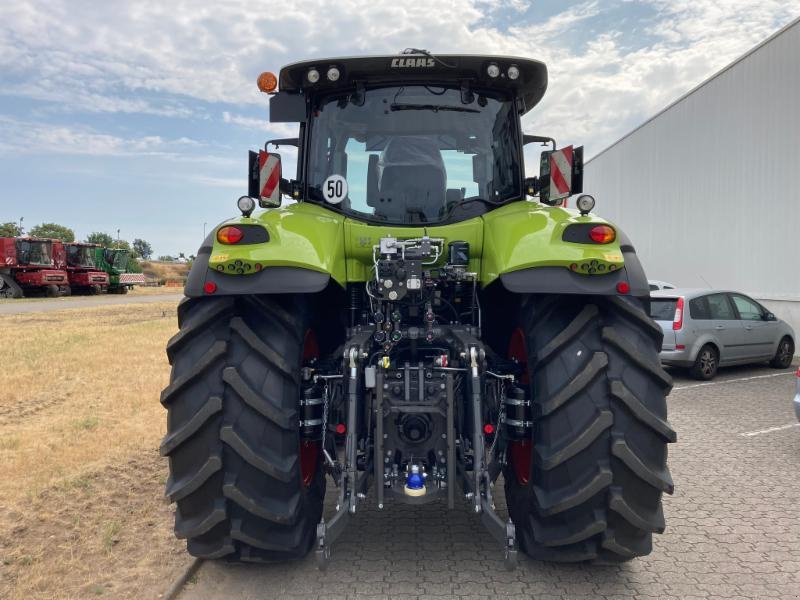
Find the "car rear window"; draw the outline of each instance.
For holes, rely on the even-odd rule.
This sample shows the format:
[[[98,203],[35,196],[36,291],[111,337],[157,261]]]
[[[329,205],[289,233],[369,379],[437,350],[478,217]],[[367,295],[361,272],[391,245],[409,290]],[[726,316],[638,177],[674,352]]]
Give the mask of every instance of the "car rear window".
[[[673,321],[674,319],[677,300],[676,298],[651,298],[650,305],[650,314],[651,318],[657,321]]]
[[[689,304],[690,308],[690,315],[693,320],[707,320],[711,319],[710,309],[706,296],[702,296],[697,298],[690,300]]]

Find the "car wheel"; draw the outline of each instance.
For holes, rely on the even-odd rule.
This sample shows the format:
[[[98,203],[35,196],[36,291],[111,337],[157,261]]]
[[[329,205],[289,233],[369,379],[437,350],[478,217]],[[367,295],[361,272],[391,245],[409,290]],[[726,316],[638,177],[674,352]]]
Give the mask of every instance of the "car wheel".
[[[710,380],[716,375],[719,361],[719,356],[717,351],[712,345],[708,344],[702,347],[698,353],[694,363],[690,370],[690,375],[696,379],[705,380]]]
[[[791,365],[793,358],[795,349],[793,340],[790,337],[786,336],[779,342],[775,357],[770,361],[770,366],[781,369],[787,368]]]

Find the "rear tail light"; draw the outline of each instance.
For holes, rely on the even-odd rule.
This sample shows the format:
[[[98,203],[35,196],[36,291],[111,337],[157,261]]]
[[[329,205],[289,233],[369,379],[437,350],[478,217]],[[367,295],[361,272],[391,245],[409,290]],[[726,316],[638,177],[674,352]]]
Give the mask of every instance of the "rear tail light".
[[[227,226],[219,229],[217,233],[217,240],[223,244],[236,244],[242,240],[244,236],[244,232],[239,228],[232,226]]]
[[[676,305],[673,323],[673,330],[677,331],[681,329],[683,325],[684,298],[680,296],[677,300]]]
[[[589,232],[589,237],[594,243],[603,244],[611,243],[615,240],[616,236],[615,230],[611,226],[605,225],[598,225],[591,228]]]
[[[797,378],[800,378],[800,368],[799,366],[795,374]]]

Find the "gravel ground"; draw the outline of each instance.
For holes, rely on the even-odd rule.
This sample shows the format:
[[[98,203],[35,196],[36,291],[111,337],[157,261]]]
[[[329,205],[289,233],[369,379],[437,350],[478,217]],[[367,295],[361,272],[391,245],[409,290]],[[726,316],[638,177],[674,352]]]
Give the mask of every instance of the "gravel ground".
[[[0,315],[9,314],[20,314],[57,311],[70,309],[122,304],[137,304],[157,302],[165,302],[177,300],[184,296],[181,289],[177,293],[164,293],[148,295],[138,293],[126,295],[106,294],[95,296],[79,296],[42,299],[43,298],[27,299],[3,300],[0,304]]]

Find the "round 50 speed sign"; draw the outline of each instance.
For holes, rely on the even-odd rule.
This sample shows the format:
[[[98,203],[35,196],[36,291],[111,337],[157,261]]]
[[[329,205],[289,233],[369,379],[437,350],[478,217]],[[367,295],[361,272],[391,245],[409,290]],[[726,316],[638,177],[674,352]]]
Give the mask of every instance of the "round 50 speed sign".
[[[346,179],[342,176],[337,174],[329,176],[323,183],[322,190],[323,197],[328,203],[335,204],[341,203],[347,195],[348,191],[348,187]]]

